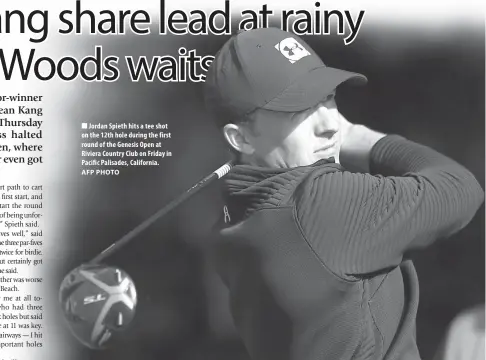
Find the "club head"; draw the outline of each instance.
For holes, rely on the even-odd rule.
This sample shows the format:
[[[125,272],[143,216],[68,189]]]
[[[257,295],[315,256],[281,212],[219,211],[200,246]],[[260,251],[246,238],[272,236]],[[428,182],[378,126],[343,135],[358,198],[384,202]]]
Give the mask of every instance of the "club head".
[[[127,328],[134,317],[137,303],[137,298],[135,286],[128,274],[119,268],[102,265],[83,265],[69,272],[62,282],[59,293],[59,299],[64,316],[69,327],[74,336],[84,345],[92,349],[102,349],[107,347],[110,341]]]

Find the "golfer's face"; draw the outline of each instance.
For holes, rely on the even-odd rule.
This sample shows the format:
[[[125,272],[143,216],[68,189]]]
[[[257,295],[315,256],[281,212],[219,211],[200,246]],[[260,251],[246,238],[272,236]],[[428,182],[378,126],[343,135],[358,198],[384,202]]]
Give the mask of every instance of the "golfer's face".
[[[339,162],[340,140],[340,116],[333,95],[331,95],[325,101],[310,109],[296,114],[288,114],[265,111],[258,114],[255,124],[255,136],[251,139],[255,150],[255,158],[263,165],[273,167],[284,168],[310,165],[319,160],[334,157],[336,162]]]

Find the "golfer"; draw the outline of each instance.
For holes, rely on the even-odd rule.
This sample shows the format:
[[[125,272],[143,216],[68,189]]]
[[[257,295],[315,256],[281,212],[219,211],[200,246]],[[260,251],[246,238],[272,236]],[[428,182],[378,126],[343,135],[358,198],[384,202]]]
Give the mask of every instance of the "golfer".
[[[227,41],[216,56],[208,72],[205,87],[206,102],[222,129],[226,142],[237,155],[238,163],[224,179],[226,202],[224,220],[215,244],[215,260],[219,274],[229,289],[230,307],[236,328],[253,360],[336,360],[359,359],[420,360],[415,333],[419,293],[418,279],[412,262],[404,259],[404,251],[426,246],[439,239],[448,237],[467,225],[483,202],[484,193],[474,176],[462,166],[438,152],[397,135],[388,135],[348,121],[340,114],[333,97],[341,83],[366,83],[365,76],[325,66],[313,50],[298,36],[274,28],[244,31]]]

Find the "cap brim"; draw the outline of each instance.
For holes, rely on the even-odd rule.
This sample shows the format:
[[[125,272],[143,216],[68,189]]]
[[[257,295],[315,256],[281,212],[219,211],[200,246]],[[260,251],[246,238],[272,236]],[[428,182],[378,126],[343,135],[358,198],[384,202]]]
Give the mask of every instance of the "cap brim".
[[[350,72],[334,68],[326,67],[320,67],[310,71],[304,75],[300,77],[276,97],[261,107],[268,110],[288,112],[301,111],[308,109],[316,105],[328,96],[336,87],[344,82],[351,82],[357,84],[366,84],[367,78],[362,74]]]

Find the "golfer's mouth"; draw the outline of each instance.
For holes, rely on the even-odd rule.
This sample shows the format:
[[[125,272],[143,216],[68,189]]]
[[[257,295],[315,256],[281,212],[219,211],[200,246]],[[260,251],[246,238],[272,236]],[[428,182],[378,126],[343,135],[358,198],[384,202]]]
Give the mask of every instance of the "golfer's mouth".
[[[335,148],[337,144],[337,142],[332,142],[334,143],[331,143],[314,151],[316,153],[328,153],[335,150]]]

